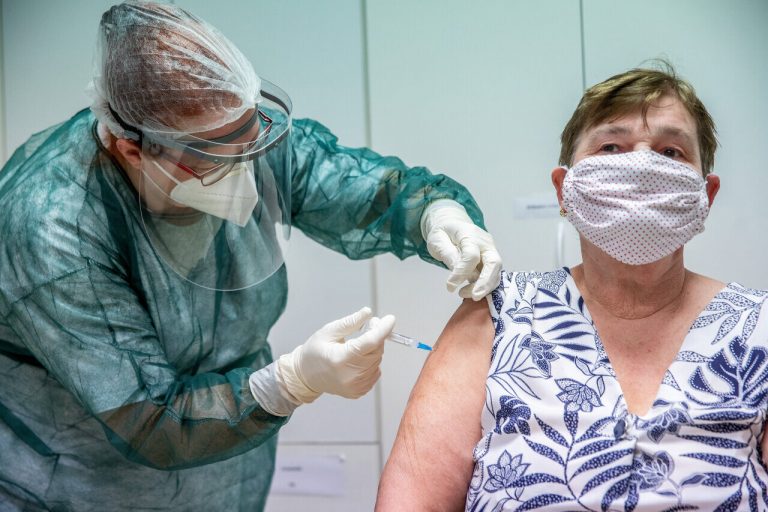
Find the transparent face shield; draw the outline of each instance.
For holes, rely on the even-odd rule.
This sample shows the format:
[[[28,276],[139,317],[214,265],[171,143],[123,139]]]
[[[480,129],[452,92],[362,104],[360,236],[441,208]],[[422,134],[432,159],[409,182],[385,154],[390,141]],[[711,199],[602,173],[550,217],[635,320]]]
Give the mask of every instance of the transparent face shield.
[[[190,282],[207,289],[229,291],[247,288],[268,279],[283,263],[290,235],[291,103],[286,93],[264,80],[262,84],[262,101],[233,124],[228,132],[209,139],[186,135],[174,138],[161,132],[142,132],[142,167],[140,177],[141,216],[145,231],[156,252],[174,272]]]

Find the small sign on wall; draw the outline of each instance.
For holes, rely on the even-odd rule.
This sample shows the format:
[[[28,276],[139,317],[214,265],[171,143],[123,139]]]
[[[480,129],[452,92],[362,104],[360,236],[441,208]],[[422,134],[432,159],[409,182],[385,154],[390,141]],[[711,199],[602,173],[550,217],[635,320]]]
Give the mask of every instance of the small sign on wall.
[[[272,494],[293,495],[338,496],[345,496],[345,464],[346,458],[343,454],[327,456],[281,456],[278,452],[271,490]]]
[[[555,218],[559,217],[560,207],[554,191],[548,193],[525,195],[527,196],[517,196],[512,199],[512,209],[514,217],[519,219],[540,218]]]

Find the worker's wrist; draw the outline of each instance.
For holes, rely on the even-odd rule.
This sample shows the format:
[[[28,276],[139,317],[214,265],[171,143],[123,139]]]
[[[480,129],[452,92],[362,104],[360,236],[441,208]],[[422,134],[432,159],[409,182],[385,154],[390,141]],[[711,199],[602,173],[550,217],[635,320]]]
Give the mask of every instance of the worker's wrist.
[[[299,346],[290,353],[282,355],[276,362],[276,380],[281,386],[281,390],[285,393],[286,398],[298,404],[311,403],[323,393],[310,388],[302,378],[297,367],[297,363],[302,351],[303,346]]]
[[[428,204],[424,210],[420,220],[420,227],[422,236],[425,240],[434,226],[435,213],[444,209],[450,209],[466,216],[471,221],[463,205],[452,199],[438,199]]]
[[[274,362],[269,365],[251,374],[249,378],[249,386],[251,393],[254,398],[265,411],[274,416],[284,417],[291,415],[296,408],[302,403],[291,396],[281,383],[281,379],[277,362]]]

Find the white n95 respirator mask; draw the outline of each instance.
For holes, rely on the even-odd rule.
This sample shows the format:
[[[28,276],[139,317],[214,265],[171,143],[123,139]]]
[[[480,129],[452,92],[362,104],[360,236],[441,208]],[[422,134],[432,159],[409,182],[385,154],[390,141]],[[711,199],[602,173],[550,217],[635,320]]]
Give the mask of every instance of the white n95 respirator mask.
[[[173,201],[197,210],[234,223],[242,227],[246,225],[255,208],[259,198],[252,166],[249,162],[241,162],[236,164],[225,177],[210,185],[204,185],[200,179],[193,178],[182,182],[173,176],[156,161],[152,160],[157,169],[177,185],[170,191],[170,197]]]
[[[686,165],[652,151],[645,150],[626,153],[595,156],[583,159],[567,171],[562,187],[563,202],[567,218],[582,236],[615,259],[628,264],[637,265],[651,263],[671,254],[704,230],[704,222],[709,212],[709,205],[705,181],[700,172]]]

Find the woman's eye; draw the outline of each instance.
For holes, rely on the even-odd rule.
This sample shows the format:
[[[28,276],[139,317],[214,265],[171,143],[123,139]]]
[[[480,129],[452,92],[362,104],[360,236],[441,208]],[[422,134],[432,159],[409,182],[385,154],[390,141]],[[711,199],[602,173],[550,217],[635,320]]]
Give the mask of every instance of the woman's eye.
[[[676,158],[682,155],[681,154],[678,150],[677,150],[673,148],[666,148],[662,151],[662,155],[667,157],[670,158]]]
[[[618,145],[614,144],[610,143],[612,144],[603,144],[600,149],[602,152],[606,152],[613,153],[618,151],[619,150]]]

